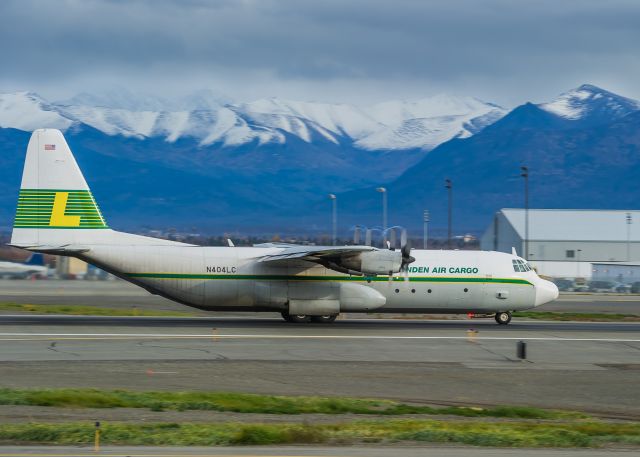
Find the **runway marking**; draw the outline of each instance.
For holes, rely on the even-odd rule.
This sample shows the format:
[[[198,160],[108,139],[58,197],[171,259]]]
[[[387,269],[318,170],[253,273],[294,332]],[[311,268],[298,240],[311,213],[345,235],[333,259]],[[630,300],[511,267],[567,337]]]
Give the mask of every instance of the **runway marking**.
[[[211,339],[211,334],[141,334],[101,333],[97,334],[79,333],[0,333],[0,341],[47,341],[52,339],[61,340],[119,340],[142,339]],[[215,338],[224,339],[333,339],[358,340],[469,340],[468,336],[395,336],[373,335],[295,335],[261,334],[217,334]],[[539,341],[586,342],[640,342],[638,338],[574,338],[552,337],[528,337],[524,336],[512,337],[474,336],[474,340],[504,340],[509,341],[516,340]]]

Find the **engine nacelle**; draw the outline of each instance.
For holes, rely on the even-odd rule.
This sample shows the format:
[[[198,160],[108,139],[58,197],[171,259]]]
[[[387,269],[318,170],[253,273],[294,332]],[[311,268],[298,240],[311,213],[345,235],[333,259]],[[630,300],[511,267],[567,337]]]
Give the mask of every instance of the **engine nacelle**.
[[[384,250],[376,250],[374,251],[366,251],[342,260],[341,266],[353,271],[360,272],[366,275],[387,275],[391,272],[397,274],[400,270],[402,262],[402,254],[400,251]]]

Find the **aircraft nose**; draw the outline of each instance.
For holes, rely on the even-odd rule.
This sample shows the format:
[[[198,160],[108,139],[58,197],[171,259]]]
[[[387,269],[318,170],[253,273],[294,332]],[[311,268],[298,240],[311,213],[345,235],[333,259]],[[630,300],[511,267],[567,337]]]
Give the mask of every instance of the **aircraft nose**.
[[[535,306],[539,306],[546,303],[550,302],[558,298],[559,294],[558,287],[552,282],[545,280],[541,280],[536,286]]]

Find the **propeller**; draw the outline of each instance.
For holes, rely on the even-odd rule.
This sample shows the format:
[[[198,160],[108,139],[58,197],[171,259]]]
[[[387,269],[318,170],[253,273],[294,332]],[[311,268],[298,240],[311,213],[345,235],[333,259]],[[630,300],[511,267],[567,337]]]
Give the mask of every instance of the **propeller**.
[[[372,233],[371,229],[366,229],[365,236],[365,245],[367,246],[371,246],[372,242]]]
[[[405,282],[409,282],[408,270],[408,265],[415,261],[415,258],[410,255],[411,249],[410,241],[408,240],[407,233],[406,229],[403,228],[401,234],[401,248],[402,258],[400,270],[402,272],[404,272],[404,278]]]
[[[361,230],[360,226],[356,226],[354,230],[354,245],[358,245],[360,244],[360,240]]]
[[[396,234],[395,227],[393,227],[383,231],[384,244],[388,250],[395,251],[396,247]],[[392,285],[394,275],[393,271],[389,271],[388,280],[389,285]]]

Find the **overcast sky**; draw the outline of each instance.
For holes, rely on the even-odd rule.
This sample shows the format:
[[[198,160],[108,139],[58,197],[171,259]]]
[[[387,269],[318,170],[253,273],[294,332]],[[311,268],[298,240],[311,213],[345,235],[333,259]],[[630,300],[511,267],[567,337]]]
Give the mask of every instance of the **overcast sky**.
[[[510,107],[529,100],[539,102],[586,82],[627,96],[640,99],[640,0],[435,0],[227,0],[135,1],[113,0],[0,0],[0,91],[33,90],[51,99],[67,97],[82,91],[92,92],[116,86],[158,95],[176,96],[205,87],[240,101],[271,97],[361,104],[398,98],[415,99],[440,93],[470,95]]]

